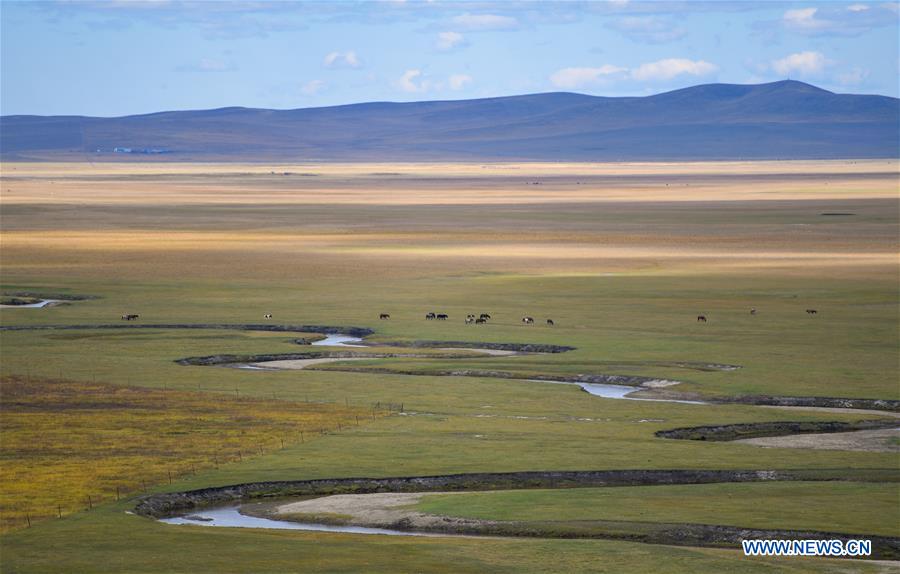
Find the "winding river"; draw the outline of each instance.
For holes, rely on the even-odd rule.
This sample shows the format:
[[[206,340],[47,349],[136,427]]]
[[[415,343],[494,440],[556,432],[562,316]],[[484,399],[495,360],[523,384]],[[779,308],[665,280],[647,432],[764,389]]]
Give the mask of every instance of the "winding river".
[[[200,510],[187,515],[158,519],[163,523],[175,525],[194,525],[216,527],[258,528],[332,532],[359,534],[373,534],[403,536],[418,536],[422,537],[451,536],[439,534],[355,526],[328,525],[315,523],[306,523],[263,518],[241,514],[239,504],[223,507]]]
[[[327,335],[325,339],[319,340],[311,343],[311,345],[320,346],[333,346],[356,347],[364,347],[367,345],[353,343],[361,343],[362,339],[358,337],[336,334]]]
[[[55,303],[61,302],[60,300],[46,299],[45,300],[41,300],[36,303],[19,305],[0,304],[0,308],[8,309],[21,308],[42,308],[51,305]]]

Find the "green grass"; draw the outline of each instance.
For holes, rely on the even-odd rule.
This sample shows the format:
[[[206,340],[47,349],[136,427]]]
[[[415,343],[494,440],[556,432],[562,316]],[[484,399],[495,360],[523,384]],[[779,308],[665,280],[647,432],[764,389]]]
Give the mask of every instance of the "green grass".
[[[824,559],[748,559],[731,550],[685,548],[596,540],[574,540],[443,538],[420,538],[207,528],[202,526],[174,527],[124,515],[124,503],[13,534],[4,541],[3,572],[89,572],[108,573],[197,572],[240,573],[250,570],[262,573],[305,572],[356,573],[360,572],[394,574],[398,572],[468,573],[649,572],[684,573],[703,571],[715,572],[780,573],[820,572],[830,573],[882,571],[877,565]]]
[[[896,508],[900,503],[900,486],[896,483],[791,482],[656,486],[464,493],[441,495],[426,495],[414,508],[419,511],[434,514],[490,520],[527,521],[617,520],[647,522],[682,522],[729,525],[751,528],[770,528],[829,531],[890,536],[900,536],[900,524],[874,521],[870,518],[886,508]]]
[[[892,201],[864,199],[680,204],[566,204],[463,206],[286,205],[209,203],[155,204],[150,192],[134,205],[16,204],[1,210],[4,233],[2,291],[99,296],[46,309],[2,309],[2,325],[119,323],[122,313],[140,313],[142,323],[260,323],[269,311],[277,324],[363,325],[376,329],[375,340],[419,339],[541,343],[576,346],[564,354],[446,360],[398,359],[372,363],[395,368],[440,369],[461,367],[562,374],[614,373],[679,379],[679,390],[716,395],[761,394],[899,399],[897,349],[900,345],[896,267],[834,266],[794,268],[792,261],[743,270],[695,265],[689,248],[778,248],[815,255],[818,249],[890,252],[896,245],[896,210]],[[779,420],[857,420],[868,415],[779,410],[737,405],[692,405],[599,399],[572,386],[499,380],[326,371],[251,372],[215,367],[181,367],[172,361],[186,356],[301,352],[295,334],[224,331],[84,331],[0,332],[0,374],[55,378],[288,401],[323,401],[355,407],[380,402],[402,403],[406,413],[160,486],[158,492],[266,480],[554,469],[691,468],[826,469],[836,475],[862,469],[898,469],[897,454],[760,448],[750,445],[657,439],[654,431],[685,426]],[[788,572],[873,571],[875,566],[824,560],[749,560],[732,551],[667,547],[595,540],[501,540],[397,538],[173,527],[125,514],[134,500],[109,504],[0,537],[0,569],[4,572],[598,572]],[[860,532],[889,531],[900,521],[900,509],[880,490],[868,500],[863,489],[878,486],[842,485],[708,485],[687,487],[696,497],[660,497],[651,512],[678,521],[751,517],[761,528],[784,524],[857,525]],[[655,245],[688,249],[685,260],[651,256],[629,260],[506,257],[506,244]],[[172,231],[234,231],[228,242],[191,235],[175,248],[167,242]],[[662,364],[677,361],[742,364],[735,372],[705,372]],[[52,232],[124,232],[114,241],[102,235],[43,243]],[[280,237],[279,233],[322,233],[335,240],[326,247]],[[611,519],[631,516],[643,506],[607,501]],[[577,507],[567,493],[547,493],[547,509]],[[791,507],[782,487],[823,504]],[[817,218],[821,211],[860,212],[853,222]],[[844,488],[853,505],[825,503],[831,488]],[[492,313],[488,326],[464,326],[466,313]],[[522,315],[554,319],[556,327],[520,325]],[[742,514],[747,498],[727,494],[752,488],[757,506]],[[483,246],[484,253],[455,257],[455,246]],[[418,246],[448,248],[444,256],[415,255]],[[424,321],[428,310],[451,314],[448,322]],[[809,223],[811,235],[797,235],[797,223]],[[66,183],[57,177],[55,190],[64,200]],[[706,519],[703,492],[713,499]],[[700,312],[711,318],[707,325],[696,324]],[[9,232],[35,232],[23,241]],[[386,232],[391,238],[356,236]]]

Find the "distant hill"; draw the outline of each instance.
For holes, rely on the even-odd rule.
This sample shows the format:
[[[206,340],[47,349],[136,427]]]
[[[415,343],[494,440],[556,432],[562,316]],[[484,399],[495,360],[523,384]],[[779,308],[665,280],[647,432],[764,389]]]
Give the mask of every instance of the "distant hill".
[[[73,116],[0,116],[0,156],[4,159],[67,159],[71,160],[164,158],[169,160],[218,161],[318,161],[533,160],[562,161],[866,158],[900,158],[900,100],[884,96],[837,94],[795,80],[756,85],[707,84],[645,97],[599,97],[570,93],[550,93],[471,100],[404,103],[367,103],[332,107],[276,110],[235,107],[200,111],[176,111],[112,118]]]

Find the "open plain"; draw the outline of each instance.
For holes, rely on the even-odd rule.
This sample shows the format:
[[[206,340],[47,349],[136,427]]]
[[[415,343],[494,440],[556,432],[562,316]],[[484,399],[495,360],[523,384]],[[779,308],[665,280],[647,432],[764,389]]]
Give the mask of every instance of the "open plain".
[[[0,181],[2,295],[60,300],[50,307],[0,309],[4,420],[13,411],[20,432],[25,418],[54,437],[54,455],[81,478],[76,497],[93,496],[90,510],[56,513],[52,492],[2,509],[11,531],[0,536],[0,563],[4,572],[649,572],[896,572],[897,562],[825,559],[745,558],[737,547],[722,543],[667,545],[638,541],[658,524],[833,532],[863,538],[900,536],[900,476],[896,434],[878,431],[864,448],[804,448],[802,443],[661,439],[657,431],[745,423],[850,423],[893,420],[900,394],[897,350],[900,345],[900,206],[898,161],[836,161],[588,164],[359,164],[3,163]],[[528,523],[547,536],[415,537],[168,525],[132,512],[143,495],[257,482],[514,472],[628,469],[791,471],[799,478],[761,482],[525,489],[425,496],[413,510],[449,518]],[[140,433],[192,432],[188,411],[217,398],[217,422],[160,458],[171,437],[129,452],[127,481],[151,483],[116,499],[110,475],[109,460],[66,440],[58,425],[104,416],[102,408],[47,398],[51,387],[152,389],[154,402],[136,411],[171,407],[170,416],[145,416]],[[28,471],[44,455],[37,440],[10,440],[3,426],[1,491],[18,493],[34,480]],[[694,403],[603,398],[566,382],[596,382],[607,375],[642,389],[643,398],[690,400]],[[328,334],[315,326],[372,329],[361,347],[309,345],[303,333]],[[303,370],[218,368],[212,365],[305,360]],[[328,428],[283,419],[294,412],[330,416]],[[510,343],[534,345],[505,355],[473,351]],[[158,465],[162,457],[171,468],[200,467],[169,478]],[[234,458],[263,434],[267,448]],[[783,399],[814,408],[768,408]],[[466,324],[467,314],[492,316],[483,324]],[[220,465],[216,444],[233,452]],[[315,433],[315,440],[295,440],[302,429]],[[447,320],[426,320],[428,312],[447,314]]]

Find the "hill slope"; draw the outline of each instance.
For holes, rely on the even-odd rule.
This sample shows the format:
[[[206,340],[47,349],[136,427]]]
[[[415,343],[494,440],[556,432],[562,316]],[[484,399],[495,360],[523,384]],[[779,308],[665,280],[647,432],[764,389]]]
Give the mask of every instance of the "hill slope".
[[[3,159],[76,159],[164,157],[169,160],[378,161],[452,160],[647,160],[865,158],[900,157],[900,100],[883,96],[837,94],[793,80],[757,85],[707,84],[646,97],[598,97],[568,93],[550,93],[473,100],[402,103],[369,103],[320,108],[277,110],[241,108],[168,112],[113,118],[74,116],[5,116],[0,119],[0,153]]]

